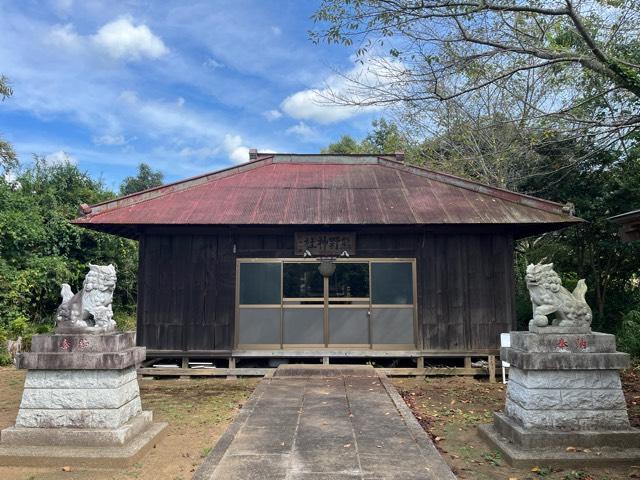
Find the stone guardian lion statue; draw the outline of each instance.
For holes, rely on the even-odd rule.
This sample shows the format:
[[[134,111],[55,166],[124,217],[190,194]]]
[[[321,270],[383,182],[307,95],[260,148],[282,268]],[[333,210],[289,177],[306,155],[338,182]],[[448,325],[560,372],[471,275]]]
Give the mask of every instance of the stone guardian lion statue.
[[[527,265],[526,274],[526,284],[529,291],[533,309],[533,317],[529,324],[529,329],[533,326],[540,327],[549,326],[549,315],[556,313],[551,325],[562,327],[590,327],[592,319],[592,312],[585,300],[585,295],[587,288],[584,278],[580,280],[572,293],[562,286],[562,282],[559,276],[553,269],[553,263],[545,264],[540,263]]]
[[[61,288],[62,304],[57,308],[56,323],[56,333],[103,333],[115,330],[116,324],[113,319],[112,302],[113,293],[116,285],[116,272],[113,265],[104,266],[89,264],[90,269],[83,282],[83,288],[75,294],[68,284],[62,284]]]

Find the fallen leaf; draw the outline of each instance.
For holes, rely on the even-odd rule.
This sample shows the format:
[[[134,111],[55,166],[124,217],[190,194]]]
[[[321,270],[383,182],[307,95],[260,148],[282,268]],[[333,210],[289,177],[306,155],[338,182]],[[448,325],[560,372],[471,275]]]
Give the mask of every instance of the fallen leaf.
[[[67,472],[71,472],[71,467],[69,466],[63,466],[62,469],[62,471]]]
[[[575,447],[570,446],[566,448],[566,451],[569,452],[575,452],[577,451],[576,447]]]
[[[351,444],[346,444],[342,447],[347,448],[351,447]]]

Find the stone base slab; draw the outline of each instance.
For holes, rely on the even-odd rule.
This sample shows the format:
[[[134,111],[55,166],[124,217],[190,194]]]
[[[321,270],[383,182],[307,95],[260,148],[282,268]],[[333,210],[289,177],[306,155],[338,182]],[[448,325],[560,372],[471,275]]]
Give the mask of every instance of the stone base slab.
[[[139,396],[118,408],[107,409],[19,409],[16,419],[16,426],[28,428],[68,428],[101,429],[119,428],[142,411],[140,398]]]
[[[85,429],[63,428],[42,428],[8,427],[0,432],[0,446],[49,446],[53,445],[62,446],[90,447],[123,446],[137,435],[149,428],[153,422],[152,412],[144,411],[118,428],[112,429]]]
[[[566,452],[566,447],[560,446],[552,446],[544,448],[531,448],[518,446],[507,438],[498,433],[494,425],[482,425],[477,428],[480,436],[494,448],[500,451],[507,462],[513,467],[522,468],[551,465],[555,467],[566,468],[577,468],[582,469],[590,467],[606,467],[614,465],[637,465],[640,460],[640,448],[629,448],[599,447],[589,448],[585,451]]]
[[[115,389],[133,381],[137,381],[137,374],[134,366],[121,370],[78,370],[74,371],[64,370],[60,371],[56,370],[28,370],[25,380],[25,389]]]
[[[494,415],[494,427],[497,433],[518,447],[526,449],[534,449],[541,446],[556,447],[600,448],[607,447],[640,449],[640,430],[632,428],[620,430],[596,431],[571,431],[565,432],[554,430],[527,430],[503,413],[497,411]]]
[[[298,377],[321,376],[331,377],[344,376],[377,376],[377,374],[371,365],[343,365],[339,364],[323,365],[309,365],[283,364],[278,367],[274,375],[277,377]]]
[[[573,353],[568,351],[564,352],[527,352],[508,347],[502,347],[500,355],[502,360],[508,362],[511,366],[527,370],[616,370],[628,368],[630,365],[630,358],[628,354],[620,352],[608,353]]]
[[[616,351],[616,343],[614,335],[595,332],[586,334],[564,333],[559,333],[539,334],[527,332],[511,332],[511,347],[515,349],[527,352],[594,353],[612,353]]]
[[[118,352],[126,350],[136,346],[136,332],[116,332],[109,334],[62,334],[58,333],[52,334],[41,334],[32,336],[31,352],[67,353],[76,352],[93,353],[114,352]]]
[[[530,325],[529,328],[529,332],[540,334],[588,334],[592,333],[591,326],[566,326],[562,327],[553,325],[542,327],[534,325]],[[516,332],[519,333],[524,333],[522,332]]]
[[[21,353],[17,356],[16,363],[17,368],[21,369],[38,370],[119,370],[138,365],[144,361],[146,355],[146,351],[145,347],[133,347],[123,351],[98,353],[94,352],[29,352]]]
[[[95,447],[91,446],[80,447],[76,446],[62,446],[50,445],[45,448],[41,446],[7,445],[0,445],[0,466],[51,467],[62,467],[68,465],[73,467],[96,468],[113,468],[117,469],[134,464],[150,449],[155,447],[166,430],[168,423],[153,423],[150,427],[122,446]]]

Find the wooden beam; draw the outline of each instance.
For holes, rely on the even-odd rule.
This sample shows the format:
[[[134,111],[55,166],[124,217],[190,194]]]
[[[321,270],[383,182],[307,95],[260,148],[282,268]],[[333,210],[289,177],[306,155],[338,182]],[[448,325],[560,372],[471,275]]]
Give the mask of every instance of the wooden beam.
[[[188,370],[189,368],[189,358],[187,357],[182,357],[181,362],[181,366],[183,370],[186,369]],[[179,378],[189,380],[191,377],[187,375],[186,376],[182,376]]]
[[[454,367],[450,368],[442,367],[429,367],[425,368],[378,368],[377,370],[389,376],[467,376],[486,375],[487,371],[482,368],[460,368]]]
[[[415,358],[419,357],[430,358],[450,358],[477,357],[500,354],[498,350],[465,351],[457,352],[433,352],[417,350],[383,350],[361,349],[340,350],[336,349],[298,349],[268,350],[234,350],[232,356],[236,358],[311,358],[333,357],[354,358]]]
[[[493,355],[489,355],[488,358],[489,383],[496,383],[496,357]]]
[[[144,376],[171,376],[175,377],[190,376],[203,376],[216,377],[239,376],[272,376],[276,369],[268,368],[231,368],[197,369],[191,368],[187,369],[177,368],[140,368],[137,373]],[[426,368],[379,368],[377,370],[389,376],[473,376],[487,375],[486,369],[480,368],[464,368],[428,367]]]
[[[141,375],[156,376],[215,376],[225,377],[230,375],[243,376],[263,376],[270,372],[275,371],[275,369],[263,368],[232,368],[195,369],[193,368],[186,369],[178,368],[138,368],[137,373]]]
[[[236,359],[232,357],[231,356],[228,360],[228,366],[230,371],[235,370],[236,370]],[[229,380],[236,380],[237,376],[233,374],[229,374],[226,378]]]

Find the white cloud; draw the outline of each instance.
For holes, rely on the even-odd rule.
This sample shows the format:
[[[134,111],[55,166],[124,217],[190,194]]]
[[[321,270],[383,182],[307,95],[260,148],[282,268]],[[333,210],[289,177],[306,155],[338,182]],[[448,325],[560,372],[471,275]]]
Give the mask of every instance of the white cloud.
[[[124,145],[128,142],[122,134],[105,134],[100,136],[93,136],[92,140],[94,144],[98,145],[117,146]]]
[[[242,137],[238,135],[226,134],[223,141],[223,146],[227,152],[230,158],[233,162],[237,164],[247,162],[249,159],[249,148],[242,145]]]
[[[269,121],[273,121],[278,119],[282,117],[282,113],[277,109],[274,109],[263,112],[263,116]]]
[[[152,58],[158,58],[168,53],[168,49],[160,38],[157,36],[144,24],[134,25],[130,17],[125,16],[104,25],[98,31],[92,38],[95,44],[102,48],[113,58],[138,60],[145,57]]]
[[[203,66],[213,69],[223,68],[224,64],[217,61],[213,58],[208,58],[203,64]]]
[[[287,129],[285,133],[299,136],[302,140],[309,141],[314,140],[318,138],[318,132],[313,128],[301,121],[297,124]]]
[[[183,147],[179,152],[180,157],[189,157],[204,158],[211,157],[219,153],[220,149],[216,147],[208,147],[203,147],[198,148],[188,147]]]
[[[71,11],[73,4],[73,0],[53,0],[52,5],[57,14],[62,16],[66,16]]]
[[[280,36],[282,33],[282,29],[277,26],[271,26],[271,32],[276,36]]]
[[[379,110],[378,106],[368,106],[364,107],[349,105],[342,105],[334,103],[330,99],[349,99],[354,101],[363,100],[363,92],[369,87],[382,86],[387,80],[390,70],[399,74],[404,68],[402,64],[396,60],[378,57],[368,59],[362,63],[357,63],[350,71],[343,74],[333,74],[328,77],[321,88],[307,89],[295,93],[286,98],[281,105],[281,109],[291,117],[300,120],[311,120],[323,124],[334,123],[348,119],[365,112]]]
[[[67,163],[73,164],[77,164],[77,159],[66,152],[62,150],[59,150],[46,155],[44,158],[48,165],[61,165]]]
[[[176,99],[176,104],[180,107],[184,106],[185,102],[185,99],[182,97],[178,97],[177,101]]]
[[[56,25],[51,29],[50,36],[51,41],[54,45],[62,47],[73,48],[80,46],[81,41],[81,37],[76,33],[73,25],[69,23],[64,25]]]

